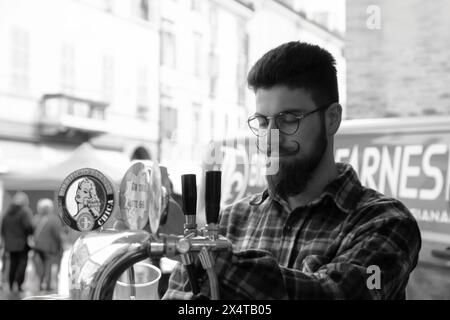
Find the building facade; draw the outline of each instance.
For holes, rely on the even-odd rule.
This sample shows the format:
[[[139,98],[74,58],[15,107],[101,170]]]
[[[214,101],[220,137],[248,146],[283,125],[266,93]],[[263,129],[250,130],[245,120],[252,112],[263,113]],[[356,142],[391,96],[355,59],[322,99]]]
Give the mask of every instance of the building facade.
[[[118,164],[134,158],[143,159],[157,157],[157,147],[159,120],[159,75],[159,25],[158,11],[151,1],[45,0],[39,1],[17,0],[0,0],[0,39],[2,49],[0,53],[0,166],[4,174],[25,173],[35,173],[42,169],[47,169],[69,158],[73,151],[87,141],[97,153],[113,164]],[[5,189],[37,190],[41,187],[28,181],[9,187],[7,178],[3,180]]]
[[[345,62],[343,54],[344,41],[332,12],[324,14],[326,6],[311,7],[311,3],[303,1],[261,0],[45,0],[38,1],[19,0],[0,0],[0,39],[2,46],[0,53],[0,176],[6,177],[12,173],[43,172],[70,158],[79,147],[88,142],[96,153],[105,163],[121,164],[132,159],[157,159],[169,168],[176,185],[180,174],[199,169],[205,148],[209,142],[248,133],[246,119],[255,111],[254,94],[246,87],[246,77],[251,66],[268,50],[285,42],[299,40],[314,43],[325,47],[336,57],[340,83],[341,101],[345,109]],[[6,190],[44,188],[38,184],[25,180],[18,184],[2,178]]]

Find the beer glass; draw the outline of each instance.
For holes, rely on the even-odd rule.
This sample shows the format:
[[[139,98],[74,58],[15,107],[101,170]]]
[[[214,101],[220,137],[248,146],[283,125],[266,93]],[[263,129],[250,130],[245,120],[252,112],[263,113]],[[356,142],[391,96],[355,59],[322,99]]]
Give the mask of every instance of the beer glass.
[[[122,274],[116,284],[113,296],[113,300],[159,300],[158,287],[159,281],[161,277],[161,270],[148,262],[141,262],[134,265],[133,267]],[[130,283],[130,277],[129,273],[132,269],[134,273],[134,279],[133,283]]]

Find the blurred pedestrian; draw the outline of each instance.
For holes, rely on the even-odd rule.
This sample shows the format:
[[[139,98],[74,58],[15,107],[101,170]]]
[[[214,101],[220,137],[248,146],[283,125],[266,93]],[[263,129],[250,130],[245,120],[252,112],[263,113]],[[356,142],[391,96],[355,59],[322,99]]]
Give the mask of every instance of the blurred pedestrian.
[[[1,258],[0,265],[0,289],[4,287],[2,286],[8,282],[7,277],[8,268],[9,262],[9,256],[5,251],[4,246],[4,242],[2,236],[0,236],[0,260]],[[0,217],[0,231],[3,219],[3,211]]]
[[[30,248],[28,244],[28,237],[33,234],[32,213],[29,207],[29,200],[27,195],[23,192],[19,192],[14,195],[12,203],[8,208],[4,215],[1,227],[1,235],[3,239],[5,253],[9,254],[10,261],[9,266],[9,274],[8,278],[10,291],[14,291],[14,284],[17,284],[17,291],[22,291],[22,285],[25,279],[25,274],[28,261],[28,252]]]
[[[35,225],[34,240],[34,249],[37,274],[39,278],[40,290],[52,290],[53,275],[52,270],[52,266],[55,265],[59,268],[61,258],[63,251],[63,245],[62,234],[63,230],[60,219],[55,212],[53,202],[49,199],[42,199],[38,201],[37,208],[37,213]]]

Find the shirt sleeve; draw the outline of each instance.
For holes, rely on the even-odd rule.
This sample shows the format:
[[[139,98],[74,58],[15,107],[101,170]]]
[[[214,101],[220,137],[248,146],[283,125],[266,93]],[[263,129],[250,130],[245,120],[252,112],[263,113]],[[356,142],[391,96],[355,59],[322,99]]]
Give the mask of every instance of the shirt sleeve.
[[[162,298],[162,300],[192,300],[193,296],[189,282],[187,273],[185,269],[181,263],[178,263],[172,272],[169,279],[168,289]]]
[[[216,270],[219,276],[220,285],[223,299],[397,299],[399,293],[404,290],[411,272],[417,263],[417,258],[421,243],[420,236],[416,222],[410,219],[402,218],[391,218],[372,221],[359,227],[352,233],[345,246],[335,258],[319,267],[313,272],[286,268],[278,266],[274,257],[267,252],[254,250],[249,250],[232,254],[228,256],[219,256],[216,261]],[[226,292],[230,292],[230,296],[226,296]],[[379,270],[379,277],[375,274]]]

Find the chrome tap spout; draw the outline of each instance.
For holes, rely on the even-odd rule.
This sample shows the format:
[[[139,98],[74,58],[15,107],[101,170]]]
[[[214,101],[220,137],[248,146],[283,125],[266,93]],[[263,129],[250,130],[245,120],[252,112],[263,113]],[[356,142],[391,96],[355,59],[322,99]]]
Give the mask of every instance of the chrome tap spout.
[[[150,234],[144,230],[130,231],[105,230],[100,232],[93,232],[82,235],[75,243],[71,253],[69,271],[69,292],[71,300],[111,300],[114,291],[114,287],[121,274],[136,263],[148,258],[148,247],[150,243]]]

